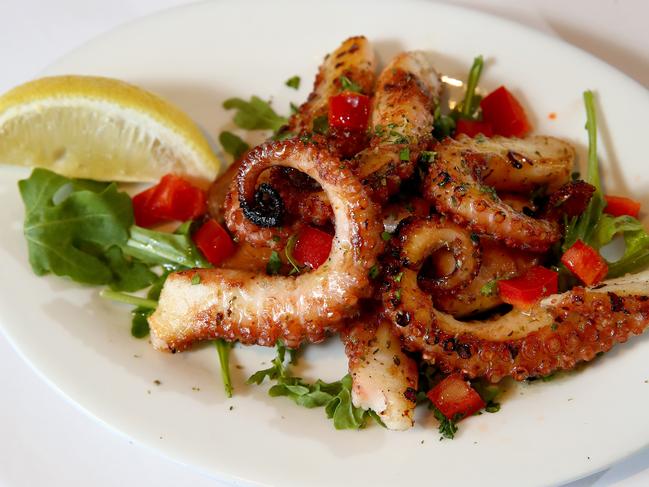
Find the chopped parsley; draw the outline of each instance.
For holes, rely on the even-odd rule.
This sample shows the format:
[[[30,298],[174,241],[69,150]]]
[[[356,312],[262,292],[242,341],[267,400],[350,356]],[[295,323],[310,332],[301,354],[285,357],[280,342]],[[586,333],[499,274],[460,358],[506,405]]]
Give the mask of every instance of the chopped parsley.
[[[410,159],[410,150],[408,147],[404,147],[406,148],[401,149],[399,153],[399,157],[400,161],[409,161]]]
[[[325,135],[328,133],[329,129],[328,119],[327,115],[324,115],[313,118],[312,128],[313,132],[321,135]]]
[[[497,279],[493,279],[482,286],[480,290],[481,295],[486,296],[492,296],[496,294],[498,290],[498,281]]]
[[[383,241],[388,241],[391,239],[392,235],[390,232],[384,231],[381,233],[381,237]]]
[[[380,270],[379,266],[376,264],[375,263],[370,269],[368,274],[371,279],[375,279],[379,276]]]
[[[201,278],[200,274],[196,273],[192,276],[191,280],[191,284],[193,285],[197,285],[201,283]]]
[[[351,92],[362,93],[362,89],[360,85],[357,84],[352,81],[346,76],[345,77],[344,75],[339,78],[342,90]]]
[[[295,75],[287,80],[285,83],[285,85],[296,90],[299,89],[301,80],[300,76]]]
[[[422,151],[419,156],[419,161],[423,163],[430,163],[434,162],[435,159],[437,154],[433,151]]]
[[[277,251],[272,250],[269,260],[266,267],[266,272],[270,275],[274,275],[278,274],[281,268],[282,264],[280,257]]]
[[[447,418],[431,403],[430,408],[432,409],[434,417],[439,421],[439,428],[438,430],[441,436],[439,440],[448,439],[453,439],[458,430],[457,422],[462,419],[462,416],[458,414],[451,419]]]

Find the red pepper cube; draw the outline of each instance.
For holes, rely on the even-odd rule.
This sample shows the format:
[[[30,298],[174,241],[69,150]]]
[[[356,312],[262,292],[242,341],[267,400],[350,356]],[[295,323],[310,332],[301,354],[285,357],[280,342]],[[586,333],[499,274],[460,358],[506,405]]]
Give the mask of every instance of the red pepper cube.
[[[530,131],[531,127],[522,105],[503,85],[485,97],[480,103],[482,111],[483,120],[492,126],[494,134],[509,137],[523,137]]]
[[[151,199],[151,212],[166,220],[175,220],[184,221],[197,218],[205,213],[207,208],[207,199],[204,191],[194,186],[188,181],[178,176],[170,174],[164,176],[156,187],[157,188]]]
[[[493,137],[493,129],[490,123],[482,121],[469,120],[463,119],[459,119],[456,123],[456,127],[455,136],[462,134],[464,134],[472,138],[480,134],[481,134],[487,137]]]
[[[235,250],[235,246],[230,236],[227,232],[219,223],[212,219],[210,219],[203,224],[193,236],[193,240],[198,248],[212,265],[218,265],[233,254]]]
[[[332,247],[333,236],[314,227],[306,226],[299,232],[293,253],[296,260],[313,268],[316,269],[328,259]]]
[[[605,198],[607,205],[604,210],[608,214],[615,216],[621,216],[626,215],[637,218],[641,207],[641,203],[626,197],[612,196],[606,195]]]
[[[587,285],[592,285],[597,283],[604,279],[608,272],[608,265],[604,259],[597,250],[578,239],[561,257],[561,261],[568,269],[572,273]]]
[[[367,129],[370,110],[370,98],[363,94],[348,92],[343,93],[330,97],[329,101],[328,120],[330,127],[339,128],[354,131],[361,131]]]
[[[164,219],[152,211],[152,199],[157,188],[158,187],[154,186],[133,196],[132,201],[135,224],[141,227],[151,227],[164,221]]]
[[[463,418],[470,416],[485,407],[485,403],[478,393],[471,386],[460,374],[452,374],[443,380],[427,393],[427,396],[438,410],[448,419]]]
[[[510,279],[498,281],[498,288],[501,299],[506,303],[510,304],[519,309],[528,309],[544,297],[558,292],[558,273],[541,266],[536,266],[529,269],[525,275]]]

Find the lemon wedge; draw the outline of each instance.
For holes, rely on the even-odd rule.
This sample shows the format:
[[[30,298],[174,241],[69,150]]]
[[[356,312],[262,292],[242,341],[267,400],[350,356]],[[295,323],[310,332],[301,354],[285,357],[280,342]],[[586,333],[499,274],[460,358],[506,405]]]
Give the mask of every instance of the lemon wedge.
[[[44,167],[66,176],[99,180],[134,182],[156,181],[164,174],[171,172],[199,180],[213,180],[221,165],[200,129],[185,113],[161,98],[136,86],[114,79],[99,77],[70,75],[41,78],[18,86],[0,97],[0,163]]]

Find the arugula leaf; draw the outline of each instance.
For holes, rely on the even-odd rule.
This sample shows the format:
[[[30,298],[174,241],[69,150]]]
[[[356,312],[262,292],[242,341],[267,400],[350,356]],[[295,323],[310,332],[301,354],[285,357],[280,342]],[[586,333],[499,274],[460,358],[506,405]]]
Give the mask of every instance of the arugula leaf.
[[[272,362],[272,366],[254,373],[248,380],[248,384],[260,384],[266,379],[277,382],[267,391],[271,397],[286,396],[300,406],[308,408],[324,407],[328,418],[333,419],[335,429],[357,429],[364,426],[368,417],[380,420],[377,415],[371,415],[369,411],[353,406],[351,396],[352,379],[348,374],[339,381],[329,383],[319,380],[312,384],[306,383],[299,377],[292,376],[288,367],[294,360],[294,356],[289,356],[287,364],[286,352],[291,350],[286,348],[282,343],[278,342],[277,347],[277,355]]]
[[[187,230],[188,226],[183,225],[174,233],[160,232],[146,229],[136,226],[131,227],[131,237],[126,243],[124,249],[125,253],[150,265],[160,265],[169,266],[176,269],[209,268],[210,264],[195,246]]]
[[[455,131],[456,124],[454,119],[450,116],[441,113],[441,108],[438,103],[435,109],[434,114],[433,135],[437,140],[441,140],[452,135]]]
[[[232,342],[228,342],[222,339],[216,339],[215,344],[219,359],[221,370],[221,376],[227,397],[231,398],[233,394],[233,389],[230,376],[229,359],[230,350],[232,349],[234,344]]]
[[[123,245],[128,238],[128,230],[133,222],[133,212],[130,198],[127,194],[119,191],[114,183],[103,183],[65,178],[48,170],[36,168],[28,179],[19,181],[19,187],[26,211],[24,226],[24,234],[27,240],[30,263],[35,274],[40,275],[51,273],[61,276],[66,276],[78,282],[89,284],[114,284],[117,288],[124,286],[129,289],[149,278],[140,271],[138,278],[126,283],[121,273],[128,265],[111,247]],[[110,263],[117,265],[116,270]]]
[[[289,121],[285,117],[278,115],[271,107],[269,103],[256,96],[252,96],[249,102],[239,98],[231,98],[223,102],[223,107],[228,110],[235,109],[236,111],[234,118],[235,124],[241,128],[249,130],[257,130],[257,129],[277,131]]]
[[[158,277],[155,273],[150,270],[148,266],[134,259],[127,260],[124,255],[120,247],[114,246],[106,250],[105,257],[113,272],[113,281],[108,284],[112,291],[120,291],[133,292],[150,286]]]
[[[219,141],[225,152],[232,155],[235,160],[240,158],[250,147],[247,143],[234,133],[227,131],[222,131],[219,136]]]
[[[287,80],[285,83],[286,85],[287,86],[296,90],[299,89],[301,79],[300,76],[296,75]]]
[[[607,277],[618,277],[631,272],[635,272],[649,265],[649,236],[641,223],[636,219],[630,216],[615,217],[604,213],[606,203],[602,191],[597,154],[597,129],[594,96],[591,91],[586,91],[583,95],[587,116],[586,128],[588,132],[589,145],[588,150],[587,182],[593,185],[596,189],[585,212],[568,222],[561,250],[565,252],[579,239],[597,250],[610,243],[616,235],[622,235],[625,242],[625,251],[623,257],[614,262],[609,262],[609,272]]]
[[[145,338],[149,333],[148,317],[156,310],[154,308],[138,306],[132,310],[131,334],[136,338]],[[165,270],[150,287],[147,293],[147,299],[156,302],[158,301],[162,288],[171,270]]]
[[[148,322],[148,317],[152,314],[154,310],[146,308],[141,307],[137,307],[132,310],[131,333],[133,337],[138,338],[144,338],[148,335],[150,330]]]
[[[474,60],[471,68],[469,72],[464,99],[457,106],[454,111],[456,118],[459,117],[471,119],[475,119],[477,110],[479,106],[480,98],[475,92],[484,65],[483,58],[480,54]]]

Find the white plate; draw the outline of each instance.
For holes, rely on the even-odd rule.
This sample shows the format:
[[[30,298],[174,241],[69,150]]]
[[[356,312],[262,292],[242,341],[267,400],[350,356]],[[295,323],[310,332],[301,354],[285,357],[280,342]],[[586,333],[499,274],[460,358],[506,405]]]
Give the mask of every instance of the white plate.
[[[100,299],[95,291],[55,278],[35,278],[30,269],[21,230],[23,212],[15,181],[28,173],[11,167],[0,170],[1,228],[0,324],[11,341],[46,379],[97,419],[175,460],[195,466],[218,477],[258,485],[305,486],[388,486],[421,483],[476,485],[547,485],[568,481],[603,468],[648,444],[649,430],[646,413],[649,402],[649,338],[641,337],[622,345],[581,372],[564,379],[519,388],[505,400],[501,411],[464,420],[456,440],[440,442],[434,423],[424,412],[416,428],[406,433],[391,433],[375,426],[359,432],[336,432],[321,410],[303,410],[284,398],[269,399],[263,387],[242,385],[246,377],[274,355],[270,349],[236,349],[234,361],[244,368],[233,368],[237,395],[231,400],[225,398],[220,384],[215,352],[209,347],[173,356],[154,352],[147,342],[130,338],[128,310]],[[331,2],[206,3],[174,10],[129,24],[84,46],[56,63],[48,73],[85,73],[123,78],[159,93],[179,104],[213,136],[230,125],[231,115],[220,106],[225,97],[257,95],[273,98],[276,109],[287,112],[289,100],[300,102],[308,92],[318,63],[347,36],[364,33],[373,41],[383,61],[402,49],[428,49],[440,71],[463,80],[474,55],[485,54],[487,65],[481,86],[488,90],[504,83],[520,96],[538,133],[561,135],[576,144],[583,162],[586,142],[581,92],[588,87],[597,90],[600,115],[600,148],[608,189],[649,202],[645,144],[649,98],[647,91],[607,65],[570,46],[520,26],[479,13],[431,3],[409,2],[359,2],[354,4]],[[343,376],[346,364],[341,349],[335,341],[324,347],[311,347],[305,377],[333,379]],[[284,86],[284,81],[296,73],[304,79],[299,93]]]

